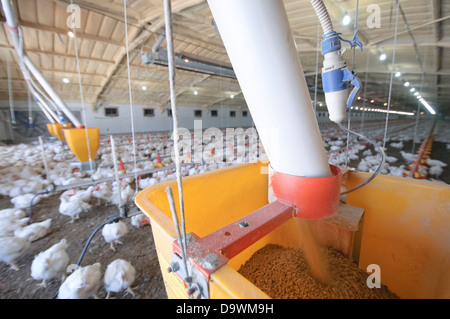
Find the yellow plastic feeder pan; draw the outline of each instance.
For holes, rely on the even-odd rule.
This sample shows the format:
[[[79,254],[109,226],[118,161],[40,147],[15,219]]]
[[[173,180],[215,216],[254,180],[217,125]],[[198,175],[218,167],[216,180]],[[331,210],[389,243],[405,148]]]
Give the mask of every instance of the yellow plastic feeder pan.
[[[65,124],[67,125],[63,125],[59,123],[48,123],[47,126],[49,133],[53,136],[57,138],[61,141],[65,141],[65,137],[63,131],[63,129],[68,129],[72,128],[72,124],[70,123]]]
[[[369,264],[376,264],[380,266],[381,274],[381,283],[386,285],[401,298],[450,298],[450,187],[444,184],[383,175],[379,175],[365,186],[347,195],[347,204],[364,209],[364,215],[359,260],[359,268],[366,271]],[[259,163],[246,163],[187,177],[183,181],[186,233],[193,233],[201,238],[218,230],[268,204],[268,175],[260,173],[268,168]],[[150,219],[154,240],[162,274],[169,298],[187,298],[186,285],[175,272],[167,273],[171,261],[176,233],[165,188],[170,185],[173,193],[178,214],[179,210],[178,195],[176,180],[172,180],[146,188],[136,196],[136,204]],[[292,248],[300,248],[297,223],[292,218],[238,254],[210,275],[209,286],[209,298],[215,299],[228,298],[268,298],[267,295],[241,275],[237,271],[255,252],[270,243]],[[369,178],[371,174],[349,171],[344,177],[343,184],[349,189],[358,185]]]
[[[94,161],[99,147],[99,141],[100,135],[99,128],[73,128],[71,129],[64,129],[63,131],[65,139],[69,147],[80,162],[88,162],[90,157]],[[87,139],[89,142],[89,149],[88,146]],[[87,129],[87,135],[85,134]]]

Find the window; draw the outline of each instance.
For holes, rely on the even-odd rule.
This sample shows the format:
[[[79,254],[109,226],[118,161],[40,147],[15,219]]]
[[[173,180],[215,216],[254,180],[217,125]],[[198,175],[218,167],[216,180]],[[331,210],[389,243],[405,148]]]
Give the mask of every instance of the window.
[[[172,117],[172,111],[170,108],[168,111],[167,109],[167,113],[168,117]]]
[[[248,115],[248,111],[243,111],[242,114],[243,117],[247,117]]]
[[[211,117],[217,117],[218,115],[218,111],[216,110],[211,110]]]
[[[153,117],[155,116],[154,111],[154,109],[152,108],[145,108],[143,109],[144,115],[143,113],[144,117]]]
[[[107,108],[103,109],[105,110],[105,116],[113,117],[117,117],[118,115],[118,108],[114,107],[115,108]]]
[[[235,117],[236,115],[236,111],[230,111],[230,117]]]
[[[194,110],[194,117],[202,117],[202,110]]]

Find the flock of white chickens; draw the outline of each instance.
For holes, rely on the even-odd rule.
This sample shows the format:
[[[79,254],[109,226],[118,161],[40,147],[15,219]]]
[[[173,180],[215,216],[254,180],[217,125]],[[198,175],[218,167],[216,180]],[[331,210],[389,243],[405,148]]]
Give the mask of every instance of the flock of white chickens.
[[[52,219],[30,223],[29,208],[51,194],[39,194],[52,183],[57,186],[69,188],[59,194],[59,210],[60,218],[67,218],[67,223],[80,223],[84,213],[89,211],[96,202],[109,205],[119,205],[119,186],[122,203],[132,207],[137,191],[158,183],[175,178],[175,170],[170,155],[174,146],[167,133],[153,133],[146,135],[140,135],[136,141],[136,167],[134,163],[133,146],[128,136],[114,136],[116,156],[122,163],[119,174],[136,172],[137,180],[133,177],[121,177],[118,184],[115,179],[110,137],[102,137],[97,155],[97,168],[93,171],[80,171],[74,164],[77,160],[67,146],[61,142],[51,139],[44,142],[44,152],[38,143],[0,146],[0,173],[1,194],[9,197],[13,207],[0,211],[0,260],[10,265],[11,269],[18,269],[15,261],[36,241],[46,236],[50,231]],[[57,298],[89,298],[95,295],[101,285],[100,263],[96,263],[83,267],[79,267],[66,278],[69,262],[66,250],[68,246],[66,239],[62,239],[46,250],[36,255],[31,265],[31,277],[35,280],[41,281],[40,287],[45,287],[50,280],[63,278]],[[118,259],[108,265],[103,277],[103,284],[109,298],[110,293],[125,290],[133,295],[131,287],[137,272],[129,261]],[[115,247],[130,230],[124,222],[120,220],[104,225],[101,232],[102,238],[112,251],[116,251]],[[234,162],[219,164],[215,163],[184,165],[181,170],[183,176],[193,175],[236,163],[245,162],[244,158],[237,157]],[[139,229],[148,224],[149,220],[143,213],[131,216],[130,224]],[[69,187],[81,182],[92,182],[85,187]],[[139,174],[155,168],[160,169],[152,174]],[[47,177],[44,168],[44,158],[48,171]],[[93,182],[106,179],[111,179],[106,182]]]
[[[97,155],[97,168],[93,171],[80,171],[73,164],[78,161],[64,143],[54,140],[45,140],[43,151],[38,143],[0,146],[0,193],[11,198],[12,207],[0,211],[0,261],[9,264],[12,269],[18,269],[15,261],[36,241],[46,236],[51,228],[51,218],[38,222],[31,222],[28,215],[28,210],[31,204],[35,205],[48,194],[36,195],[52,183],[57,186],[67,186],[68,189],[60,194],[59,212],[70,223],[79,223],[83,212],[89,211],[96,199],[114,205],[119,205],[118,195],[120,190],[121,202],[133,205],[135,196],[139,190],[176,177],[170,155],[174,144],[170,139],[168,133],[153,133],[141,135],[137,134],[136,145],[136,166],[133,148],[129,136],[115,136],[116,156],[124,163],[122,168],[129,172],[136,172],[137,180],[133,177],[122,177],[119,184],[115,181],[111,147],[109,136],[102,137]],[[76,268],[66,279],[69,262],[66,239],[62,239],[35,256],[30,268],[32,278],[45,287],[49,281],[62,277],[63,280],[58,291],[58,298],[89,298],[96,295],[101,286],[102,276],[99,263]],[[367,143],[350,136],[349,148],[346,149],[346,134],[334,132],[335,128],[322,128],[324,145],[328,152],[330,164],[342,165],[349,160],[359,161],[357,170],[373,172],[380,163],[380,156],[367,147]],[[136,271],[131,262],[121,259],[117,259],[109,264],[103,276],[103,284],[108,294],[125,290],[133,295],[132,285],[136,277]],[[130,231],[122,220],[105,225],[102,229],[102,237],[114,252],[116,245],[121,243],[120,239]],[[386,145],[399,150],[405,160],[411,160],[414,155],[403,151],[404,141],[412,139],[412,128],[402,129],[394,136],[390,135]],[[227,163],[195,164],[182,167],[182,176],[192,175],[238,163],[245,162],[249,158],[236,158],[233,162]],[[385,165],[382,169],[381,174],[402,176],[405,166],[395,166],[397,158],[387,155]],[[438,123],[436,140],[447,143],[450,139],[450,130],[442,123]],[[447,164],[442,162],[430,159],[429,172],[437,178]],[[148,219],[143,213],[132,217],[131,226],[142,227],[148,223]],[[69,187],[79,182],[95,181],[103,178],[112,178],[106,182],[93,183],[86,188]],[[141,176],[139,172],[163,166],[168,169]],[[373,139],[383,133],[379,124],[380,133],[367,127]],[[428,131],[424,129],[419,131],[419,138],[424,137]],[[46,163],[48,175],[44,173],[44,160]],[[264,156],[264,150],[260,147],[259,152]]]
[[[405,144],[413,139],[415,132],[415,127],[414,123],[398,121],[392,124],[389,128],[385,142],[384,139],[384,126],[379,123],[366,123],[363,134],[376,141],[381,148],[384,141],[385,162],[380,171],[381,174],[403,177],[408,165],[416,158],[417,154],[411,153],[411,149],[406,149]],[[349,135],[349,147],[347,152],[346,135],[340,134],[323,137],[325,146],[328,150],[329,162],[334,165],[342,166],[351,161],[358,164],[355,166],[348,166],[358,170],[372,173],[377,169],[381,162],[381,157],[376,148],[369,148],[370,144],[366,141],[357,138],[353,135]],[[429,180],[440,182],[439,178],[448,164],[439,160],[428,158],[427,165],[422,172],[427,176]],[[434,133],[435,141],[446,143],[447,150],[450,150],[450,129],[444,121],[437,121]],[[432,121],[427,121],[418,126],[416,138],[416,150],[420,145],[421,141],[426,138],[432,125]],[[353,123],[356,132],[361,133],[358,123]],[[397,153],[397,157],[390,155],[392,153]]]

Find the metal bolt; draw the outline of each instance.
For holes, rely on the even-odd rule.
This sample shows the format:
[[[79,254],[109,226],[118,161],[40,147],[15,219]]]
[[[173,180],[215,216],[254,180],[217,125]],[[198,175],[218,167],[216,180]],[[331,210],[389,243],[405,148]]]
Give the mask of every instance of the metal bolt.
[[[249,224],[248,223],[244,221],[245,222],[242,222],[238,225],[242,228],[244,228],[249,226]]]
[[[167,267],[167,272],[169,273],[173,272],[177,272],[180,268],[179,264],[176,262],[172,262],[168,268]]]
[[[195,241],[193,236],[189,233],[187,234],[186,235],[186,241],[187,243],[191,243]]]
[[[204,259],[203,266],[204,268],[209,269],[214,269],[217,267],[218,263],[218,256],[215,254],[208,254]]]
[[[186,293],[189,295],[193,294],[197,289],[196,285],[193,285],[191,286],[186,289]]]

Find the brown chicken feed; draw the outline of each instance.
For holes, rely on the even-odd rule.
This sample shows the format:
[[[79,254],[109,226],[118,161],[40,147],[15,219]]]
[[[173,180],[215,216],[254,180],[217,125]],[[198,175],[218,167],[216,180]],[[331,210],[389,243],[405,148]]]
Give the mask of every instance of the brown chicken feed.
[[[256,252],[238,271],[242,275],[269,296],[276,299],[398,299],[397,295],[392,292],[384,285],[379,288],[368,288],[367,279],[370,274],[357,268],[356,264],[334,249],[321,248],[320,253],[322,257],[322,262],[326,265],[327,275],[319,280],[314,275],[302,249],[286,248],[278,245],[268,244]]]

